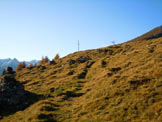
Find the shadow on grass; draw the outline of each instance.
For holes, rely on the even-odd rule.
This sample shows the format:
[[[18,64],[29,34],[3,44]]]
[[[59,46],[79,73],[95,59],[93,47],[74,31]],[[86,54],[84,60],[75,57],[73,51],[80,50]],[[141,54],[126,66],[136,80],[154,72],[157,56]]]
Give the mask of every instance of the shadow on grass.
[[[3,117],[11,115],[19,111],[23,111],[24,110],[31,105],[43,98],[43,95],[39,95],[26,91],[25,97],[21,99],[24,99],[22,103],[14,106],[5,105],[4,103],[4,105],[0,105],[0,120],[4,118]]]
[[[64,95],[64,98],[62,99],[66,100],[70,98],[77,97],[79,97],[85,94],[83,93],[76,93],[72,91],[66,91],[68,92],[61,94]]]
[[[54,119],[54,115],[52,114],[40,114],[39,116],[38,114],[38,119],[45,122],[56,122],[58,121]]]

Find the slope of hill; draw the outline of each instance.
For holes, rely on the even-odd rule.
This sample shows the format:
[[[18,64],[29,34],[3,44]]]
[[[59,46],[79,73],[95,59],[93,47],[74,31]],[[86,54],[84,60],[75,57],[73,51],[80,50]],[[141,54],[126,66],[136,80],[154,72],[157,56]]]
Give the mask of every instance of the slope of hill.
[[[139,37],[137,41],[133,40],[122,44],[109,46],[104,48],[97,49],[77,52],[57,60],[57,64],[53,65],[47,64],[44,68],[36,67],[29,69],[26,68],[17,72],[16,78],[25,85],[25,90],[41,96],[37,102],[35,102],[24,110],[18,111],[8,116],[4,116],[1,120],[3,122],[44,122],[161,122],[162,120],[162,37],[156,35],[145,38]],[[36,98],[30,97],[31,101]],[[154,29],[153,31],[150,33],[154,33]]]
[[[134,39],[133,40],[134,41],[139,41],[152,39],[162,37],[162,26],[158,26],[160,27],[155,28],[152,30],[146,33],[141,36]],[[131,40],[131,41],[132,41],[132,40]]]

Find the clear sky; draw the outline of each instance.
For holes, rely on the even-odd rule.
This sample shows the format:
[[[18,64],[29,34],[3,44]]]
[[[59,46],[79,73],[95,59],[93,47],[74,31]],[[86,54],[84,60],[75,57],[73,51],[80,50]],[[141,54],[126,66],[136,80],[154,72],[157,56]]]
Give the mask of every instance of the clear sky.
[[[162,0],[0,0],[0,59],[9,58],[16,58],[21,61],[24,60],[41,59],[42,56],[48,56],[51,60],[58,52],[62,57],[70,53],[77,51],[77,40],[80,40],[80,49],[83,50],[97,48],[106,46],[110,45],[113,40],[117,43],[121,43],[130,40],[158,26],[162,25]]]

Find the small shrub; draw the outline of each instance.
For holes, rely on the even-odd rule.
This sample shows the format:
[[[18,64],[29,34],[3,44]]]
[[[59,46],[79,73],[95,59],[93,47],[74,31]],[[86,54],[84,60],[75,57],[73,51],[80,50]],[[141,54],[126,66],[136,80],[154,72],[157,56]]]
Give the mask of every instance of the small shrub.
[[[39,64],[41,65],[45,65],[45,64],[49,63],[49,59],[46,55],[46,57],[42,57],[42,59]]]
[[[59,53],[58,55],[57,53],[54,59],[54,61],[55,61],[59,59],[60,59]]]
[[[31,69],[33,68],[33,64],[28,64],[30,65],[26,68]]]
[[[25,62],[20,62],[17,67],[16,70],[20,70],[24,68],[26,68],[26,66]]]

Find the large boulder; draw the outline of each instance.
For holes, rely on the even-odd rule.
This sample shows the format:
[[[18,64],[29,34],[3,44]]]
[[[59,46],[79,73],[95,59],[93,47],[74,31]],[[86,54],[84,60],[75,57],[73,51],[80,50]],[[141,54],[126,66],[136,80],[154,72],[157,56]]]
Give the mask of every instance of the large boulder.
[[[12,106],[20,104],[23,102],[25,102],[25,97],[26,91],[25,93],[24,87],[21,83],[15,80],[14,75],[15,75],[14,72],[11,67],[7,68],[3,73],[3,75],[4,75],[2,79],[0,79],[0,106],[1,106],[11,105]]]

